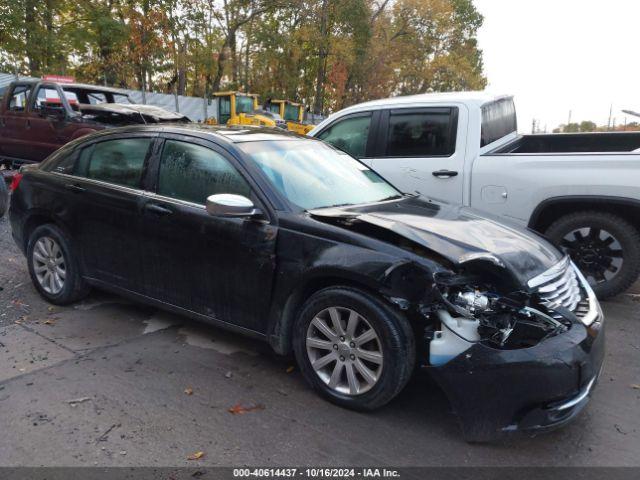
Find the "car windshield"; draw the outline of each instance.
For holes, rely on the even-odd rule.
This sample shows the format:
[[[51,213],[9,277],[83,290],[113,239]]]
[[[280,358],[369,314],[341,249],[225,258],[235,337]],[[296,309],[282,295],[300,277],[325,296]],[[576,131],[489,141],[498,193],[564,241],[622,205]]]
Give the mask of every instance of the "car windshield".
[[[285,140],[281,141],[261,141],[241,143],[236,145],[252,158],[280,192],[291,202],[307,210],[321,208],[369,203],[403,197],[401,193],[370,169],[347,154],[318,141],[308,140]]]

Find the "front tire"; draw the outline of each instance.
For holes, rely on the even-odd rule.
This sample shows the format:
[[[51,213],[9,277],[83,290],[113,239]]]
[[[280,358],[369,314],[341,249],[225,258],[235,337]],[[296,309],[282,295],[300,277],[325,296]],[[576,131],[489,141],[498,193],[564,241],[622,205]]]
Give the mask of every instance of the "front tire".
[[[403,389],[411,376],[415,362],[415,341],[413,333],[407,320],[374,296],[354,288],[332,287],[321,290],[310,297],[304,305],[294,326],[293,347],[298,364],[305,379],[320,394],[332,402],[351,409],[370,411],[385,405]]]
[[[567,253],[589,282],[599,299],[605,299],[623,292],[636,281],[640,272],[640,233],[630,222],[616,215],[597,211],[582,211],[563,216],[554,222],[546,231],[546,235]]]
[[[80,275],[77,259],[71,246],[70,240],[61,229],[52,224],[45,224],[34,229],[29,238],[27,249],[27,257],[29,272],[33,283],[41,296],[51,303],[65,305],[80,300],[88,294],[89,288]]]

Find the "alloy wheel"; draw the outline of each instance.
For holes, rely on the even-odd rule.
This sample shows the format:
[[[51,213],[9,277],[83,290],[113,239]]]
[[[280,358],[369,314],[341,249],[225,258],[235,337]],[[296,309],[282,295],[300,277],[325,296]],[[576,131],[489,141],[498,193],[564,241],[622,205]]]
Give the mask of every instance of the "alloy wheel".
[[[61,248],[57,241],[53,238],[48,236],[43,236],[36,241],[33,251],[32,259],[35,275],[41,287],[48,293],[54,295],[58,294],[64,287],[66,276],[66,265],[63,253]]]
[[[329,307],[318,313],[308,325],[306,340],[306,351],[312,367],[320,379],[330,388],[340,393],[353,396],[365,393],[375,386],[380,378],[383,366],[383,356],[381,342],[375,330],[365,318],[352,309],[341,307]]]
[[[565,235],[561,242],[562,248],[569,254],[576,265],[585,276],[591,285],[609,281],[620,272],[623,262],[623,251],[620,243],[613,234],[604,229],[593,227],[586,227],[573,230]]]

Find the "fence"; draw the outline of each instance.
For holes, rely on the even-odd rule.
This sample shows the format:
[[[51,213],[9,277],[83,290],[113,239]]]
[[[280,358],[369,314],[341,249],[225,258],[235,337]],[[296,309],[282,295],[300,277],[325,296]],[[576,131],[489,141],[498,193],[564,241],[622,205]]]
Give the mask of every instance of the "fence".
[[[207,118],[213,115],[213,109],[206,98],[167,94],[151,92],[143,92],[138,90],[120,89],[126,92],[134,103],[146,104],[160,107],[173,112],[180,112],[194,122],[203,121]],[[0,91],[17,78],[14,74],[0,73]],[[309,123],[317,124],[325,118],[321,115],[317,115],[307,112],[306,119]],[[38,78],[33,77],[19,76],[18,80],[37,80]]]

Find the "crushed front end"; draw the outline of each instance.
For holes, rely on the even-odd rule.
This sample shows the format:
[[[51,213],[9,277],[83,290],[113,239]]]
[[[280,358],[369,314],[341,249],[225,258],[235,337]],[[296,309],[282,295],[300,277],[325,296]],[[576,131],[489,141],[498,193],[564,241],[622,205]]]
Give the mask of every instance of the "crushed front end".
[[[435,275],[431,301],[423,306],[423,314],[428,320],[425,332],[425,367],[443,388],[459,418],[466,438],[471,441],[486,441],[510,431],[536,432],[560,427],[576,416],[587,403],[601,369],[604,356],[603,313],[588,283],[567,257],[545,272],[529,280],[525,287],[517,288],[505,270],[482,262],[471,263],[459,273],[443,272]]]

